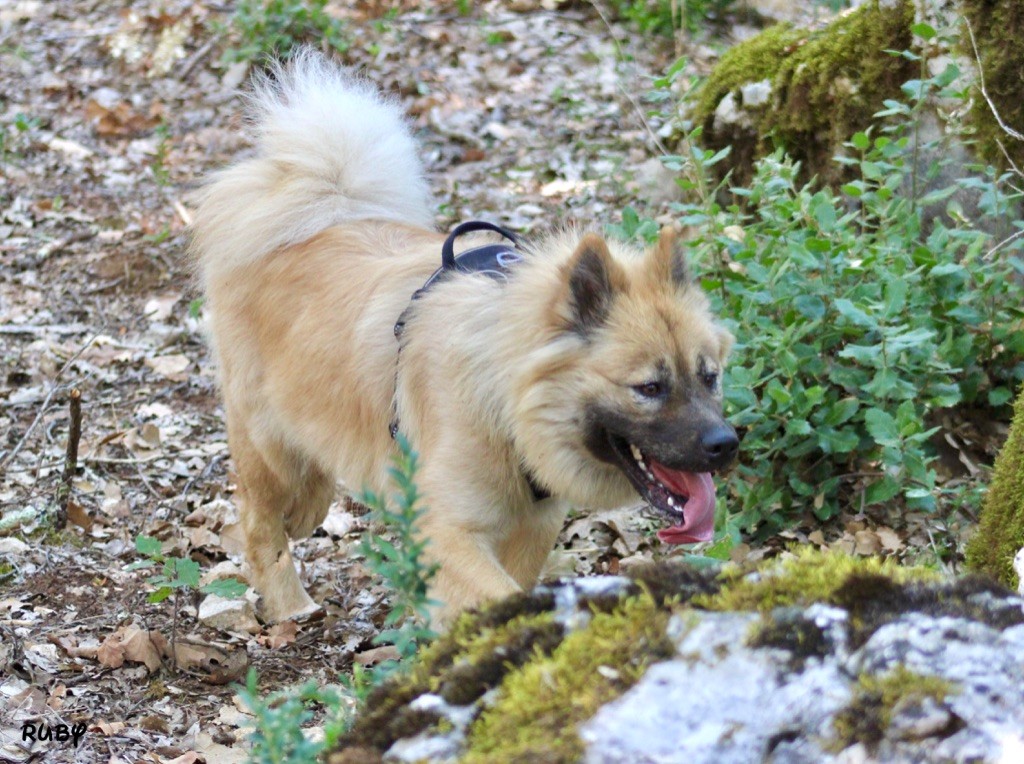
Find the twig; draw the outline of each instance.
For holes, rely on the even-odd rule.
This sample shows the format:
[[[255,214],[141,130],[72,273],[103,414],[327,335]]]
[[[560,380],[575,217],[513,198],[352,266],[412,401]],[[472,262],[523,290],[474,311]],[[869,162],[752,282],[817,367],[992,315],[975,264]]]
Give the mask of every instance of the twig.
[[[1024,141],[1024,134],[1021,133],[1008,126],[1003,120],[987,91],[984,76],[984,69],[971,24],[966,17],[961,17],[968,31],[976,61],[978,65],[979,81],[980,90],[1000,128],[1008,135],[1020,141]]]
[[[183,67],[179,75],[179,80],[186,81],[193,70],[209,53],[221,40],[222,34],[215,35],[193,54]]]
[[[25,334],[36,335],[50,333],[62,335],[83,333],[87,331],[88,327],[83,324],[70,324],[48,325],[43,326],[35,325],[25,325],[5,324],[0,326],[0,335],[21,335]]]
[[[617,78],[617,86],[621,94],[627,99],[634,110],[638,119],[657,149],[663,156],[670,153],[652,127],[638,101],[622,84]],[[620,60],[624,59],[619,41],[615,38],[613,27],[603,11],[596,3],[591,0],[590,4],[598,14],[609,33]]]
[[[57,509],[54,526],[57,531],[63,530],[66,526],[68,515],[68,506],[72,492],[72,485],[78,462],[78,452],[81,433],[81,392],[75,388],[70,391],[69,410],[70,422],[63,474],[58,492]]]
[[[0,461],[0,467],[4,467],[11,462],[24,446],[32,432],[41,420],[48,408],[53,396],[63,387],[55,383],[69,367],[89,348],[100,332],[97,332],[64,364],[54,377],[53,386],[47,395],[38,413],[22,437],[11,451],[6,454]]]
[[[1003,240],[990,249],[984,259],[990,260],[997,251],[1016,240],[1024,236],[1024,229],[1020,229]]]
[[[176,649],[177,641],[177,634],[179,607],[179,596],[181,591],[181,587],[175,588],[173,617],[171,642],[172,664],[172,673],[177,674],[178,670],[177,653]]]

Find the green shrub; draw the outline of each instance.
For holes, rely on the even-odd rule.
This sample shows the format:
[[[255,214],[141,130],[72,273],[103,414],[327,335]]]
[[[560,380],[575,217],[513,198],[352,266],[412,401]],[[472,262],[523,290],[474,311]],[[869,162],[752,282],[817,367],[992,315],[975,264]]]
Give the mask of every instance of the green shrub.
[[[633,23],[643,32],[652,32],[671,36],[679,29],[684,29],[691,33],[696,33],[712,19],[720,18],[733,4],[735,0],[613,0],[612,7],[618,16]]]
[[[303,764],[316,761],[318,756],[325,748],[334,744],[349,723],[352,708],[340,692],[331,688],[319,688],[314,682],[261,697],[258,690],[256,671],[250,669],[245,688],[239,688],[239,695],[255,718],[255,730],[252,737],[253,747],[248,760],[254,764]],[[317,705],[325,709],[324,741],[308,740],[301,728],[312,720]]]
[[[327,0],[240,0],[234,13],[230,19],[229,26],[237,40],[237,45],[225,51],[224,57],[225,61],[244,61],[257,59],[264,56],[288,57],[292,50],[304,42],[315,42],[326,48],[331,48],[343,53],[349,46],[348,38],[344,35],[342,22],[326,13]]]
[[[425,552],[428,540],[417,533],[418,521],[425,511],[420,505],[421,498],[415,480],[418,464],[417,456],[400,432],[396,437],[399,450],[389,474],[397,491],[393,497],[396,509],[390,509],[385,497],[366,491],[360,500],[371,509],[371,516],[390,530],[396,539],[394,543],[377,534],[365,534],[361,549],[371,570],[383,578],[392,593],[391,608],[384,624],[386,628],[375,638],[374,643],[390,643],[396,646],[402,659],[408,659],[415,655],[420,644],[431,641],[436,635],[426,625],[429,621],[429,607],[436,604],[427,597],[429,585],[439,566],[425,561]],[[384,663],[377,671],[386,673],[395,667]]]
[[[966,403],[1002,413],[1024,373],[1024,334],[1022,324],[1020,237],[995,238],[969,221],[954,199],[958,189],[977,191],[984,219],[1002,223],[1015,220],[1015,197],[1007,193],[1007,179],[986,168],[960,168],[961,178],[948,187],[932,188],[922,181],[938,176],[934,168],[916,170],[915,123],[923,96],[951,78],[907,83],[908,103],[888,101],[885,115],[903,120],[898,126],[854,134],[845,160],[857,178],[837,192],[797,183],[798,167],[779,151],[757,162],[753,180],[747,188],[715,187],[711,166],[725,160],[729,150],[700,150],[690,135],[690,154],[665,158],[666,165],[681,172],[680,184],[698,201],[677,206],[681,222],[698,232],[690,244],[719,313],[738,337],[725,392],[727,413],[745,431],[739,466],[728,483],[729,534],[736,538],[738,529],[771,533],[787,526],[808,509],[824,520],[840,511],[899,499],[908,508],[934,510],[943,492],[937,488],[931,442],[939,412]],[[642,234],[642,224],[630,219],[624,227]],[[726,206],[718,201],[729,193],[734,203]],[[1011,228],[1024,229],[1018,218]]]

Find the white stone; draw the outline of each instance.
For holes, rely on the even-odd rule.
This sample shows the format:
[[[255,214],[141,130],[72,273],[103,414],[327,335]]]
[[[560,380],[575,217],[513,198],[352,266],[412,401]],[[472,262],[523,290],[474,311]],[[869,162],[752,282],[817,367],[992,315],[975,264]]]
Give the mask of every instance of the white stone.
[[[237,632],[254,634],[260,632],[260,626],[256,619],[253,605],[246,599],[227,599],[211,594],[206,596],[200,605],[198,616],[199,620],[209,627],[229,632]]]
[[[772,85],[770,80],[766,79],[761,81],[742,85],[740,89],[742,99],[742,103],[745,108],[755,108],[768,103],[772,90]]]
[[[203,575],[200,582],[201,586],[205,586],[213,582],[233,578],[248,583],[248,578],[244,575],[240,566],[230,560],[224,560],[215,565]]]
[[[19,539],[11,537],[0,538],[0,554],[5,555],[10,555],[23,554],[29,550],[29,546],[24,542]]]
[[[1024,547],[1016,553],[1013,564],[1014,569],[1018,576],[1018,593],[1024,596]]]

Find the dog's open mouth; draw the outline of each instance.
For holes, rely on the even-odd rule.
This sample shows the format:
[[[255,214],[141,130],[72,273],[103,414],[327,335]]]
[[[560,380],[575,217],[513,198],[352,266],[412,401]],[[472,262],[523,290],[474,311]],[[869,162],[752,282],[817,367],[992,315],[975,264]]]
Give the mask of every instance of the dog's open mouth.
[[[643,498],[653,507],[675,519],[682,519],[682,523],[660,530],[657,535],[663,542],[673,544],[694,543],[712,540],[714,527],[715,487],[710,473],[696,473],[668,468],[646,455],[636,446],[623,439],[613,437],[611,440],[623,471]]]

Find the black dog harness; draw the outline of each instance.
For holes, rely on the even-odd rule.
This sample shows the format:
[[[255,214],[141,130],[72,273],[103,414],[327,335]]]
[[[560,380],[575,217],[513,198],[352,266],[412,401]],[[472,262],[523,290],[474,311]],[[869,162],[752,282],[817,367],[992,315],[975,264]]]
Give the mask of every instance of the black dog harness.
[[[458,274],[481,274],[497,280],[507,280],[512,268],[523,260],[523,254],[516,249],[522,242],[518,235],[500,226],[484,221],[468,221],[455,227],[442,245],[442,264],[412,296],[409,306],[402,312],[394,326],[394,334],[399,344],[399,356],[402,348],[402,337],[407,319],[414,302],[428,292],[433,286]],[[494,231],[511,242],[511,246],[505,243],[487,244],[467,250],[457,256],[453,253],[455,240],[463,234],[483,230]],[[549,492],[537,484],[528,472],[523,473],[535,501],[540,501],[551,496]],[[398,434],[397,395],[392,402],[392,418],[389,428],[392,439]],[[396,362],[395,387],[397,393],[398,366]]]

